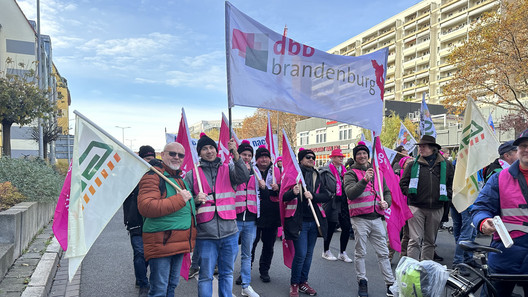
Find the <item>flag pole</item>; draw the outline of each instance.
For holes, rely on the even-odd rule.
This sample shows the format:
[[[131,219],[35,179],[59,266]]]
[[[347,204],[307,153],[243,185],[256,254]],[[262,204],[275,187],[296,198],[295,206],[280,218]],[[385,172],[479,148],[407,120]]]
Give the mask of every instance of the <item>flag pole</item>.
[[[78,116],[98,130],[100,132],[120,146],[120,147],[131,155],[133,156],[143,164],[149,169],[153,170],[156,173],[177,190],[178,192],[182,190],[182,189],[167,178],[151,165],[132,151],[132,150],[123,144],[96,124],[76,110],[74,110],[74,114]]]
[[[375,149],[376,145],[375,144],[376,138],[377,138],[379,142],[379,137],[373,137],[373,154],[375,165],[376,163],[375,169],[376,167],[376,177],[378,181],[378,188],[380,195],[380,200],[382,201],[386,201],[384,200],[383,191],[383,187],[381,177],[379,171],[379,165],[377,157],[377,154]]]
[[[229,138],[230,140],[232,136],[231,132],[232,126],[232,111],[231,113],[232,108],[230,106],[228,109],[228,113],[229,121],[228,119],[229,129]]]
[[[308,199],[308,204],[311,210],[315,221],[318,229],[318,231],[321,236],[323,235],[320,225],[320,223],[317,216],[312,202],[311,199]],[[305,191],[306,193],[307,189],[305,185],[302,185],[304,191]],[[301,196],[302,198],[302,193]]]

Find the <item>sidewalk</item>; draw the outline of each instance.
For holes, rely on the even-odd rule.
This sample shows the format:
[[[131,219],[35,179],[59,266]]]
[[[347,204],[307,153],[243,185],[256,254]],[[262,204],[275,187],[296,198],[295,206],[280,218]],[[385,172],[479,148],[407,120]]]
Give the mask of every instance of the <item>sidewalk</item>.
[[[10,268],[4,278],[0,283],[0,296],[15,297],[23,296],[26,297],[43,297],[47,296],[52,283],[53,277],[56,271],[59,260],[62,254],[62,250],[53,235],[51,222],[39,232],[33,239],[29,246],[22,255],[14,263]]]

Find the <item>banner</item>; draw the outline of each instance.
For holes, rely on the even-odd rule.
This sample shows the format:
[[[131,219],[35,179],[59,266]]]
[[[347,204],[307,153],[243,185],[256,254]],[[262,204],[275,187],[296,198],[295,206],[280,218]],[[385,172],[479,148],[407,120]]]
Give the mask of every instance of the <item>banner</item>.
[[[427,105],[425,101],[425,94],[423,94],[421,107],[420,120],[420,125],[419,123],[420,130],[420,134],[421,136],[426,135],[432,136],[436,138],[436,130],[434,125],[429,111]]]
[[[128,196],[136,186],[145,172],[149,170],[150,165],[114,138],[76,111],[76,118],[75,135],[71,176],[71,190],[68,220],[68,244],[66,255],[69,260],[69,280],[71,281],[83,259],[97,238]]]
[[[65,251],[67,250],[68,228],[68,210],[70,198],[71,182],[71,177],[72,163],[70,162],[69,168],[59,197],[53,219],[53,223],[52,228],[54,234],[62,249]]]
[[[460,146],[458,152],[457,160],[453,183],[453,203],[459,213],[463,211],[474,202],[479,193],[477,172],[495,160],[497,156],[497,150],[500,144],[487,122],[480,112],[472,98],[468,97],[467,107],[464,116],[464,120]]]
[[[401,123],[400,130],[398,134],[398,137],[396,141],[396,146],[402,146],[409,152],[411,152],[417,142],[416,141],[412,135],[410,131],[408,131],[408,130],[403,123]]]
[[[376,173],[376,167],[378,167],[380,175],[384,178],[387,185],[391,192],[392,203],[390,207],[384,211],[387,225],[387,230],[390,246],[396,251],[401,252],[401,247],[400,232],[406,221],[413,216],[407,204],[407,197],[403,194],[399,185],[399,177],[394,172],[391,166],[391,162],[388,158],[384,150],[378,137],[375,138],[375,155],[376,157],[373,164]]]
[[[295,41],[269,29],[246,15],[226,1],[226,39],[228,95],[228,104],[230,108],[236,105],[277,110],[307,116],[324,118],[358,126],[376,131],[379,135],[382,126],[384,89],[387,65],[388,47],[365,55],[356,57],[329,54]]]

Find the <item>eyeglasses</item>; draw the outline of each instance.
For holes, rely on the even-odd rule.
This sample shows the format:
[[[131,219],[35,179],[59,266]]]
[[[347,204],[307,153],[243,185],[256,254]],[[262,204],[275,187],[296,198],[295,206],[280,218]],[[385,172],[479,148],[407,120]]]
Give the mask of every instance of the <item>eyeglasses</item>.
[[[175,152],[171,151],[166,152],[168,153],[170,157],[174,157],[178,156],[181,160],[182,159],[186,156],[184,155],[186,154],[180,153]]]
[[[310,160],[315,160],[315,156],[309,155],[304,157],[307,159]]]

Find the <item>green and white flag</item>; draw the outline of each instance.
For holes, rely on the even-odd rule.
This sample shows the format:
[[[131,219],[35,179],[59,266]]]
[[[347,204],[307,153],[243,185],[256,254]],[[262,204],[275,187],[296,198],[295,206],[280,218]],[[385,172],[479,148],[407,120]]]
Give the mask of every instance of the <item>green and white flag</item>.
[[[479,193],[479,189],[477,179],[477,172],[497,158],[497,149],[500,144],[487,122],[479,110],[472,98],[468,97],[467,107],[465,112],[463,128],[454,177],[453,186],[453,203],[459,213],[463,211],[474,202]]]
[[[76,122],[71,182],[71,188],[68,219],[68,247],[65,255],[69,260],[69,280],[71,281],[83,259],[97,238],[145,173],[151,166],[118,141],[79,113],[75,111],[76,117]]]

